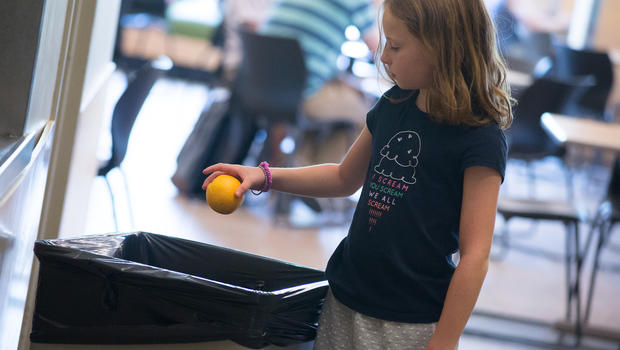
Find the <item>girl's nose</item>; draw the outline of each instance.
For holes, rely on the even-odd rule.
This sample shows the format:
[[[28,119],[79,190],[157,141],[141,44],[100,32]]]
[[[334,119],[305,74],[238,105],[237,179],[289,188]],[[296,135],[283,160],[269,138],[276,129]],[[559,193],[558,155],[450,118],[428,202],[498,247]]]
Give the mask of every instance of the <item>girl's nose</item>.
[[[386,51],[383,51],[380,57],[381,62],[385,64],[385,65],[389,65],[390,63],[389,57],[386,53]]]
[[[387,64],[386,60],[386,56],[385,51],[381,54],[380,58],[381,62],[385,64]]]

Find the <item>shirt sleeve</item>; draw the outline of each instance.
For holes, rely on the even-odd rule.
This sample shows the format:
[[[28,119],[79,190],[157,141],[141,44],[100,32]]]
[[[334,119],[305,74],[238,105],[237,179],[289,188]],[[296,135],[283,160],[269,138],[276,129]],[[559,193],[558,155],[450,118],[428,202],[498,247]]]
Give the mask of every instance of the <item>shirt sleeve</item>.
[[[495,124],[485,126],[472,128],[465,141],[466,143],[462,160],[462,171],[469,167],[476,166],[485,166],[496,170],[504,181],[507,158],[507,144],[504,132]]]
[[[380,104],[383,97],[382,98],[378,100],[376,104],[367,112],[366,121],[366,125],[369,130],[373,135],[374,133],[376,124],[377,116],[377,111],[379,108],[379,104]]]

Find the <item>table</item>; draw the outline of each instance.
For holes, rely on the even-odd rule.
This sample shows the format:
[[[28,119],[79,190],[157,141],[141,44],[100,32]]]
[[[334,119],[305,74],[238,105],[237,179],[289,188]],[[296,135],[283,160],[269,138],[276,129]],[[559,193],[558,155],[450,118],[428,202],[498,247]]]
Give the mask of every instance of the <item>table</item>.
[[[557,141],[568,145],[572,145],[589,147],[616,152],[620,155],[620,124],[607,122],[577,117],[573,117],[550,113],[544,113],[541,118],[541,123],[544,129]],[[609,339],[620,340],[620,333],[616,330],[582,325],[583,334]],[[559,328],[568,330],[574,327],[572,324],[558,324]]]
[[[544,113],[541,118],[541,123],[543,127],[556,141],[570,145],[574,145],[590,147],[617,152],[620,152],[620,124],[604,122],[595,120],[577,117],[573,117],[549,113]]]
[[[612,106],[616,105],[620,105],[620,48],[611,48],[608,52],[610,59],[612,63],[614,75],[616,77],[609,97],[609,101],[612,105]]]
[[[507,70],[507,74],[506,78],[508,83],[512,86],[525,87],[530,86],[533,82],[534,78],[530,74],[513,70]]]
[[[610,57],[612,64],[616,65],[620,65],[620,48],[611,48],[608,53]]]

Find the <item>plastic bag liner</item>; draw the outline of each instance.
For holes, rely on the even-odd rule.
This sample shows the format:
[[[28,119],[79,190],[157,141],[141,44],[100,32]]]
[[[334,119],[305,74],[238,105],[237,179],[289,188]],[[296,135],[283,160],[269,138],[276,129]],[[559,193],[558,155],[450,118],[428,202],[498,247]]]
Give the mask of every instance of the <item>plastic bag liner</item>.
[[[183,343],[222,340],[230,340],[249,348],[261,348],[270,344],[283,346],[310,341],[315,338],[319,314],[329,285],[322,271],[239,251],[167,236],[143,232],[78,237],[74,239],[38,240],[35,244],[34,251],[40,263],[36,301],[30,338],[32,342],[48,343],[99,344],[130,344]]]

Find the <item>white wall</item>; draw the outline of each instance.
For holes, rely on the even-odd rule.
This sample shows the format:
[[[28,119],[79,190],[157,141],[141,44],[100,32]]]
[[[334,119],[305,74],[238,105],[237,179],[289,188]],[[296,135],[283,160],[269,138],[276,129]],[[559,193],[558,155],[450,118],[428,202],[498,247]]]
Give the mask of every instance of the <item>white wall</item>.
[[[60,76],[55,82],[58,93],[58,107],[54,117],[58,118],[57,135],[52,152],[52,157],[39,237],[47,239],[57,237],[64,234],[78,234],[83,232],[91,185],[97,169],[96,148],[103,118],[103,108],[96,108],[106,96],[107,82],[115,68],[112,58],[120,0],[68,0],[63,44],[66,45],[64,62],[61,57]],[[57,1],[46,1],[47,6],[52,6]]]
[[[98,0],[96,5],[83,86],[82,95],[76,127],[63,210],[58,232],[59,236],[84,234],[91,187],[98,168],[97,148],[106,111],[104,107],[107,96],[109,80],[116,67],[112,60],[116,34],[117,23],[120,7],[120,0]]]

